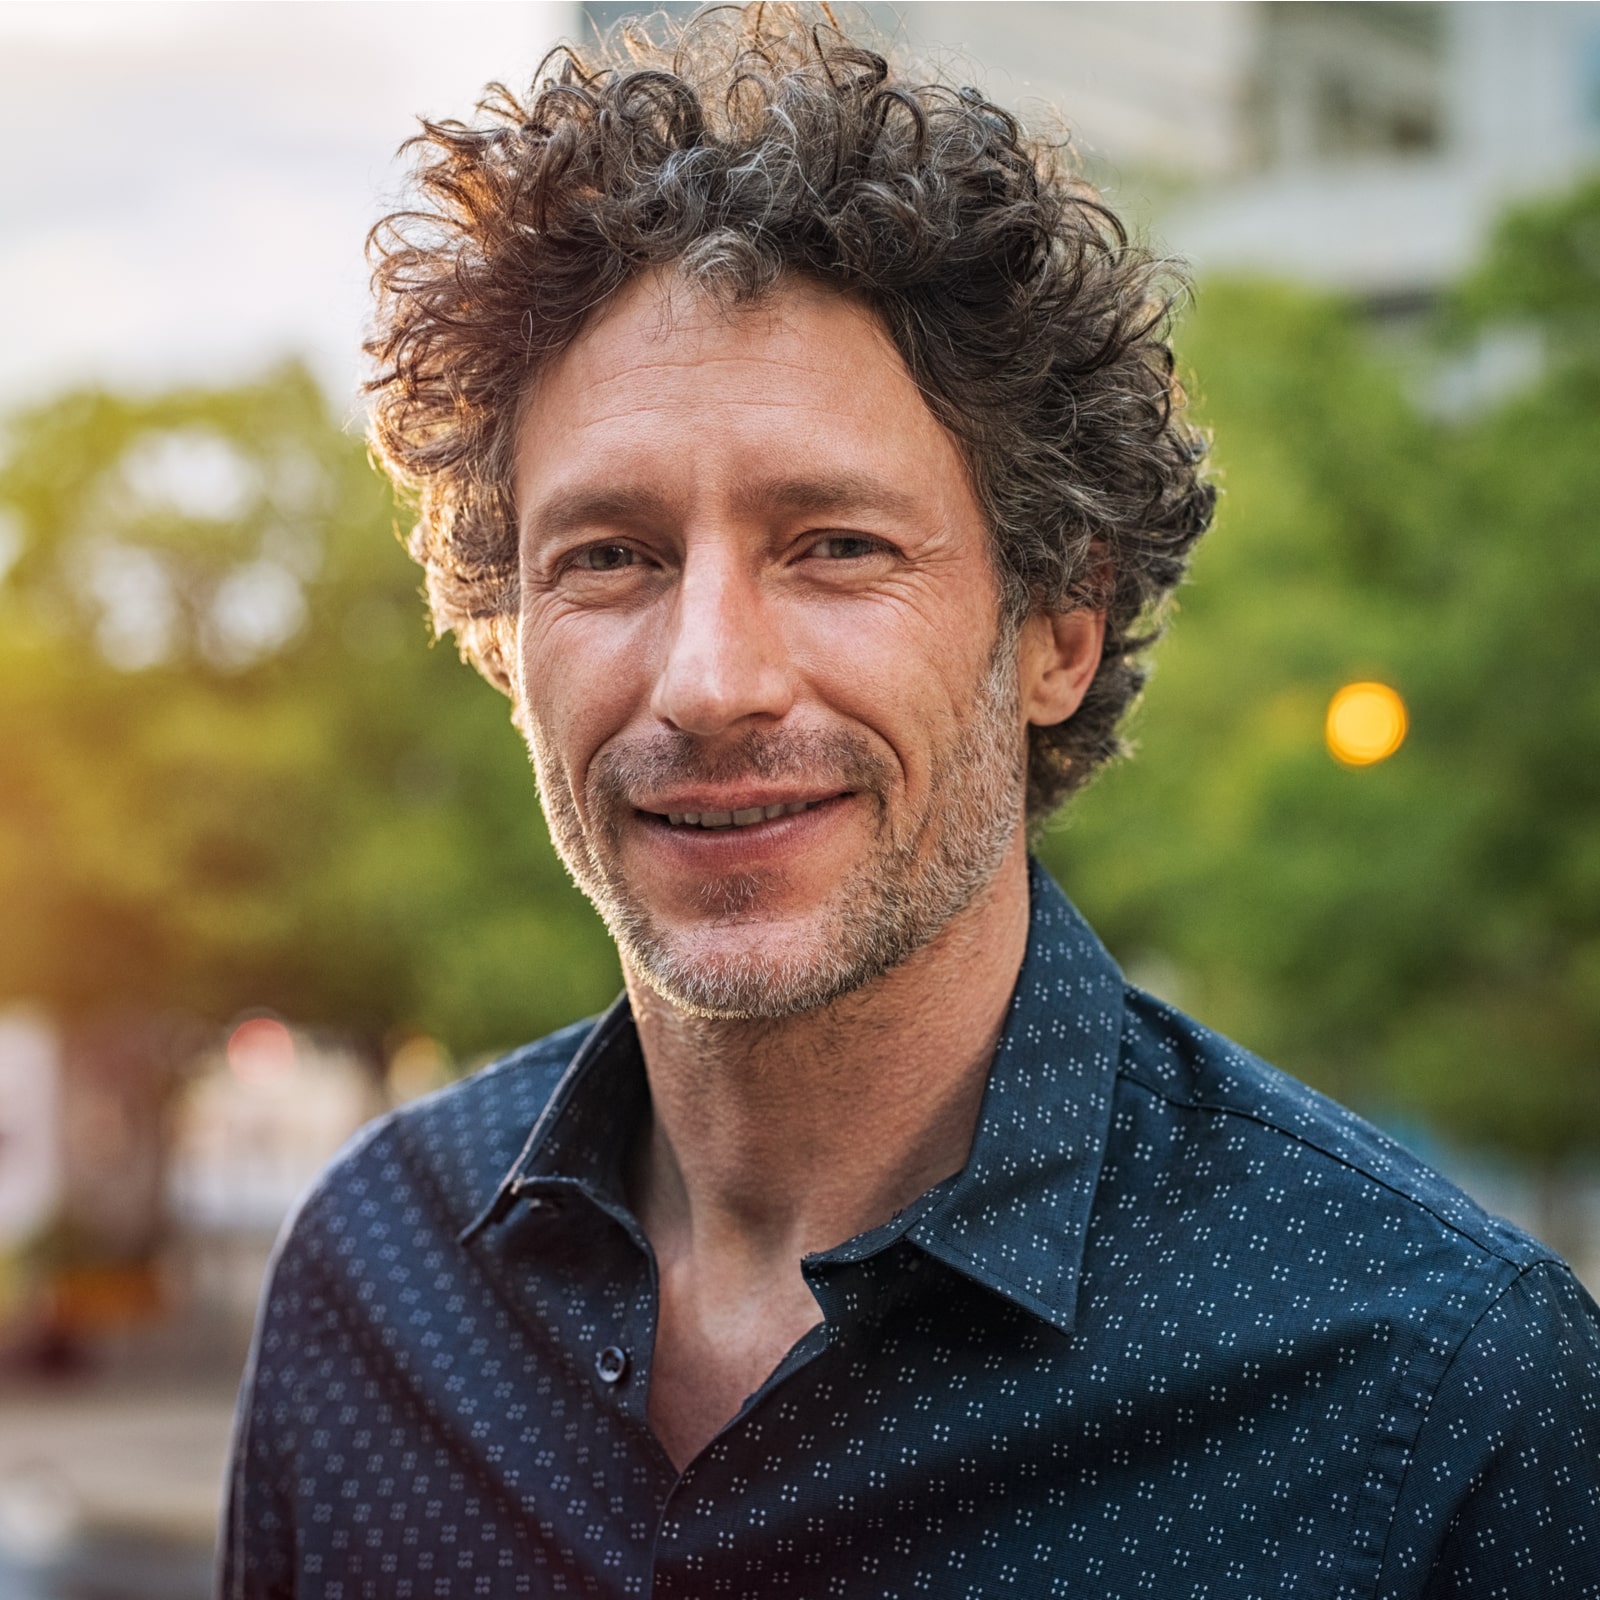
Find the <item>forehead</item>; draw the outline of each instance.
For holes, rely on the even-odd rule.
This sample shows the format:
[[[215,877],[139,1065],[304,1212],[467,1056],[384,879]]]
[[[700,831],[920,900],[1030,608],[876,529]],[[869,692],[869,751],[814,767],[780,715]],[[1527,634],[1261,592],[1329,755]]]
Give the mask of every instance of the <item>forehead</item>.
[[[950,434],[929,410],[906,365],[876,315],[859,300],[824,286],[792,278],[754,304],[726,306],[669,273],[651,273],[632,282],[538,378],[524,405],[517,441],[516,490],[524,521],[548,495],[594,477],[643,479],[662,492],[737,480],[743,500],[766,469],[792,478],[804,466],[826,467],[825,475],[916,497],[960,498],[974,511],[964,457]]]
[[[675,384],[686,374],[708,383],[727,384],[747,366],[768,375],[774,385],[840,382],[865,360],[874,391],[921,403],[914,382],[877,316],[858,298],[807,279],[789,277],[767,294],[749,303],[726,303],[669,270],[655,270],[639,276],[626,285],[538,380],[532,398],[547,396],[568,405],[583,399],[599,414],[620,398],[623,405],[675,393]]]

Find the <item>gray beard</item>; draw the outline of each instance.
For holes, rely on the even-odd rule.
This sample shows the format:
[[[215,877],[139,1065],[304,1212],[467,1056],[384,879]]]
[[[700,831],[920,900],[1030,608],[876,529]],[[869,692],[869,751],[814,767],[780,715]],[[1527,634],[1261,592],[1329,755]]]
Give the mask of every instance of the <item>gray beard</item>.
[[[585,830],[568,785],[530,731],[529,739],[552,840],[567,869],[603,918],[627,965],[676,1008],[695,1016],[770,1022],[820,1007],[877,979],[930,942],[994,880],[1021,826],[1025,805],[1026,741],[1021,726],[1014,633],[1003,626],[986,674],[954,741],[932,756],[933,783],[926,804],[900,838],[893,837],[886,800],[893,774],[862,736],[844,732],[754,732],[711,756],[695,736],[671,732],[645,744],[606,749],[592,765],[587,789],[594,834]],[[835,892],[816,935],[802,951],[709,958],[684,949],[660,924],[619,871],[621,822],[633,810],[628,796],[687,780],[721,784],[746,778],[814,784],[819,775],[878,804],[877,838],[873,849]],[[735,923],[762,903],[762,874],[724,876],[707,886],[704,910],[713,923]]]

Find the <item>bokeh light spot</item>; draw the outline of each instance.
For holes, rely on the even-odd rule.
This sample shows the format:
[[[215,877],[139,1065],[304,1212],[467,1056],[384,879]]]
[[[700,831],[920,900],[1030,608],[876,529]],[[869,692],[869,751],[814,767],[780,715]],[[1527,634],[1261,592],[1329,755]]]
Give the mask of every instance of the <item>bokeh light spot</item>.
[[[1382,683],[1367,681],[1345,685],[1331,698],[1326,718],[1325,735],[1328,748],[1338,761],[1351,766],[1365,766],[1380,762],[1396,752],[1407,736],[1408,718],[1404,703],[1396,690]]]
[[[241,1081],[254,1084],[266,1083],[282,1077],[293,1068],[295,1057],[295,1045],[291,1032],[281,1021],[268,1017],[256,1017],[240,1023],[229,1037],[226,1053],[229,1068]]]
[[[398,1103],[407,1102],[440,1087],[449,1080],[448,1061],[441,1045],[433,1039],[424,1035],[414,1035],[401,1043],[389,1059],[387,1075],[391,1094]]]

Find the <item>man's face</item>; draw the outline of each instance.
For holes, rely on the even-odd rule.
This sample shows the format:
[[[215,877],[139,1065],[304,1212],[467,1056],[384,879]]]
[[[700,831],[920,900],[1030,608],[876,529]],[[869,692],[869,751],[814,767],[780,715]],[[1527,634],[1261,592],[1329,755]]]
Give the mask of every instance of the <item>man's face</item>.
[[[518,698],[556,848],[604,916],[629,966],[674,1003],[699,1014],[773,1018],[822,1004],[891,968],[937,934],[1020,848],[1025,746],[1014,637],[1002,628],[986,527],[956,443],[930,413],[880,324],[855,301],[797,282],[753,308],[722,310],[676,280],[652,276],[636,281],[538,381],[520,431],[516,468],[522,572]]]

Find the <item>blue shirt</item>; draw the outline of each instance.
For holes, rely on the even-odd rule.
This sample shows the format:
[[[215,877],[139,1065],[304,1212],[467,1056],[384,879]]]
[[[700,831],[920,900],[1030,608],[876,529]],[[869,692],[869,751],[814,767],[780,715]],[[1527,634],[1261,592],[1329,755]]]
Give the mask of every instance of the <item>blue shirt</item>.
[[[1600,1312],[1548,1249],[1481,1208],[1366,1123],[1131,987],[1053,883],[1035,869],[1029,944],[965,1169],[880,1226],[802,1264],[823,1317],[680,1476],[645,1423],[656,1302],[653,1261],[623,1186],[625,1148],[648,1108],[643,1063],[627,1007],[553,1036],[373,1126],[341,1156],[303,1206],[280,1246],[241,1402],[223,1550],[223,1595],[456,1600],[487,1596],[1086,1598],[1113,1600],[1245,1597],[1600,1596]]]

